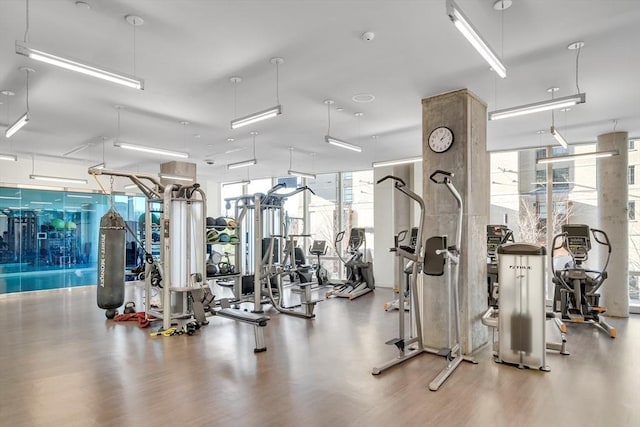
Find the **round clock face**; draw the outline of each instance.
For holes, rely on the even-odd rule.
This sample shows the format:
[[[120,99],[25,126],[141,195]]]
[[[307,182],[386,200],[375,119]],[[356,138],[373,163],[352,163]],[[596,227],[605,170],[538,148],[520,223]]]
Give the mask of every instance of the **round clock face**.
[[[437,153],[442,153],[448,150],[452,145],[454,140],[454,136],[452,130],[446,127],[442,126],[436,128],[430,133],[428,141],[429,146],[431,150]]]

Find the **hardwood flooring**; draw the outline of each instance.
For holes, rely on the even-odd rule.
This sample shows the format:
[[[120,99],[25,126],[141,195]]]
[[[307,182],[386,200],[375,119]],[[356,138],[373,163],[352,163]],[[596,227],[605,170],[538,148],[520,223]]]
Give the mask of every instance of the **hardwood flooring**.
[[[379,289],[356,300],[332,299],[318,304],[314,321],[268,312],[273,317],[264,333],[268,352],[253,354],[253,329],[249,325],[215,317],[194,336],[150,337],[151,329],[139,329],[135,322],[116,323],[105,319],[104,312],[96,307],[94,286],[0,297],[0,426],[10,426],[364,426],[640,426],[636,393],[640,387],[640,317],[610,320],[618,329],[618,338],[612,339],[588,325],[569,325],[569,357],[550,352],[546,360],[552,372],[525,370],[494,363],[488,345],[475,353],[479,365],[462,364],[437,393],[428,390],[428,384],[446,363],[442,358],[426,353],[381,375],[371,376],[371,368],[395,356],[395,349],[383,343],[396,335],[397,312],[384,312],[382,306],[392,296],[389,290]],[[141,307],[139,288],[127,287],[127,297]]]

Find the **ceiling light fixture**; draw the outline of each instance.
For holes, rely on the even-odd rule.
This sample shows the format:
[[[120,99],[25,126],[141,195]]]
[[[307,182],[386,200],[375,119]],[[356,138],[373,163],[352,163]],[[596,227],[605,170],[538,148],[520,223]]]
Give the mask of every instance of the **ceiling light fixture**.
[[[231,129],[235,129],[255,123],[264,120],[275,117],[282,114],[282,106],[279,99],[279,66],[284,62],[284,58],[277,57],[271,58],[270,62],[276,66],[276,106],[239,118],[230,121]],[[238,77],[232,77],[230,80],[234,85],[243,81]],[[234,87],[235,92],[235,85]]]
[[[103,162],[99,163],[90,167],[89,169],[103,169],[105,168],[105,164],[106,163]]]
[[[296,176],[301,178],[316,179],[316,175],[311,173],[293,170],[292,167],[292,154],[294,149],[293,147],[289,147],[289,166],[288,175],[292,176]]]
[[[361,147],[351,143],[326,135],[325,138],[325,142],[338,147],[350,150],[357,152],[362,152],[362,148]]]
[[[325,136],[325,142],[338,147],[358,152],[362,152],[362,148],[359,146],[339,139],[334,137],[330,136],[331,130],[331,120],[330,111],[331,107],[334,103],[334,101],[330,99],[327,99],[323,101],[327,106],[328,118],[328,128],[327,133]]]
[[[79,152],[82,151],[87,148],[92,144],[88,143],[84,143],[75,147],[62,155],[66,157]]]
[[[447,0],[446,4],[447,14],[456,27],[489,64],[496,73],[502,78],[506,78],[506,68],[497,56],[481,36],[461,10],[457,4],[452,0]]]
[[[406,164],[420,162],[423,160],[422,156],[418,157],[414,157],[402,159],[383,161],[373,162],[372,165],[373,168],[391,166]]]
[[[42,51],[28,46],[27,44],[16,41],[16,53],[23,55],[35,60],[57,66],[66,69],[112,82],[140,90],[144,90],[144,80],[140,78],[117,72],[107,70],[103,68],[83,63],[73,59],[67,58]]]
[[[615,156],[619,154],[618,150],[608,150],[610,151],[605,151],[573,154],[558,156],[547,157],[539,158],[536,161],[537,164],[543,164],[556,163],[560,162],[577,160],[582,159],[599,158]]]
[[[246,184],[250,184],[250,180],[237,180],[239,181],[226,182],[222,183],[222,186],[238,185],[239,184],[243,185]]]
[[[17,157],[16,155],[6,154],[1,154],[0,152],[0,160],[9,161],[17,161]]]
[[[558,131],[555,126],[555,117],[554,110],[551,110],[552,123],[551,124],[550,133],[563,148],[568,149],[568,144],[565,138]],[[560,89],[557,87],[550,87],[547,91],[551,93],[552,100],[553,100],[555,92]],[[561,109],[566,112],[568,109],[568,108]],[[565,117],[567,116],[565,112]],[[566,128],[566,122],[565,125]]]
[[[489,120],[497,120],[529,114],[563,108],[587,102],[586,101],[586,93],[579,93],[577,94],[568,96],[529,104],[489,112]]]
[[[144,90],[144,81],[137,77],[118,72],[108,70],[104,68],[87,64],[77,60],[53,54],[31,47],[28,40],[29,32],[29,0],[26,0],[26,29],[23,42],[15,41],[15,50],[17,54],[23,55],[31,59],[46,63],[66,69],[112,82],[137,89]],[[135,26],[141,25],[144,21],[140,18],[129,14],[125,19],[131,24]],[[135,56],[134,58],[134,74],[135,72]],[[135,43],[134,45],[134,54],[135,52]],[[134,17],[133,21],[130,17]]]
[[[182,181],[186,181],[193,182],[194,180],[193,178],[185,176],[169,174],[164,173],[160,173],[159,176],[161,178],[173,180]]]
[[[581,93],[578,82],[579,72],[579,63],[580,49],[585,45],[581,40],[567,45],[567,49],[577,51],[576,56],[575,78],[576,90],[576,94],[558,98],[553,98],[549,100],[489,112],[488,116],[489,120],[495,120],[513,117],[545,111],[567,108],[576,105],[586,103],[586,93]]]
[[[5,130],[5,137],[9,138],[12,136],[28,123],[30,117],[29,116],[29,73],[36,71],[32,69],[27,67],[20,67],[19,70],[21,71],[25,71],[26,75],[26,112],[11,125]]]
[[[33,180],[37,180],[57,182],[62,182],[80,184],[86,184],[89,182],[85,179],[78,179],[65,177],[53,176],[38,175],[34,174],[29,174],[29,178]]]
[[[564,137],[558,132],[554,125],[552,125],[550,129],[551,134],[562,147],[566,149],[568,148],[568,144]]]
[[[239,162],[233,163],[228,164],[227,167],[228,170],[234,169],[251,166],[257,164],[255,138],[257,134],[258,136],[258,132],[254,131],[253,130],[250,134],[252,135],[253,141],[253,158],[251,159]]]
[[[114,146],[125,149],[166,156],[172,157],[183,158],[189,158],[189,153],[183,152],[168,150],[152,147],[133,144],[121,141],[114,141]]]

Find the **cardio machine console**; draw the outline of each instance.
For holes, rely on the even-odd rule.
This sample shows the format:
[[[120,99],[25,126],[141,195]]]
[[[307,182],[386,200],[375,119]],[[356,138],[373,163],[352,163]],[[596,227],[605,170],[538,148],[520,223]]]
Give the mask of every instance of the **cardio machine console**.
[[[324,240],[314,240],[310,249],[309,252],[314,255],[325,255],[327,251],[327,242]]]

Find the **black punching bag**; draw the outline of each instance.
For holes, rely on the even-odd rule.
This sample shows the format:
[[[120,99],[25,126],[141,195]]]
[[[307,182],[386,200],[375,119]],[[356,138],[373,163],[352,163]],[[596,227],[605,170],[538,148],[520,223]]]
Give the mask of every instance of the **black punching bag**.
[[[117,313],[117,308],[121,306],[124,302],[125,262],[125,224],[123,218],[112,208],[100,219],[98,267],[97,304],[99,308],[106,309],[106,317],[112,319]]]

